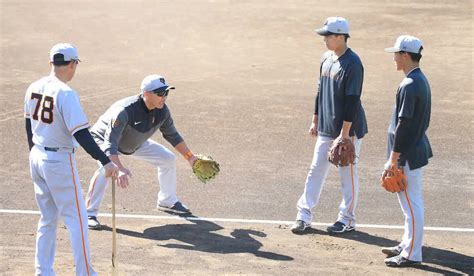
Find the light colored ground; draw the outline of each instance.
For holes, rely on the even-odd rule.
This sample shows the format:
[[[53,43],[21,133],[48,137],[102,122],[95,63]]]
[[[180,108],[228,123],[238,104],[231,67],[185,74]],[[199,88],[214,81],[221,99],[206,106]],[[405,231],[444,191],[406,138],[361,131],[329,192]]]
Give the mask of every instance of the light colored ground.
[[[448,274],[472,273],[472,244],[465,242],[472,238],[472,233],[442,233],[430,231],[426,232],[424,253],[425,263],[415,268],[395,269],[386,267],[382,261],[384,256],[380,251],[380,246],[394,246],[396,241],[402,234],[403,230],[362,229],[340,237],[334,237],[327,234],[324,227],[315,227],[302,236],[290,234],[288,224],[242,224],[205,221],[197,221],[118,218],[118,255],[117,259],[119,271],[125,275],[192,274],[257,274],[312,275],[316,273],[327,274],[360,274],[379,275],[384,274],[407,275],[418,275],[423,273]],[[16,232],[6,231],[9,227],[1,226],[2,249],[9,254],[1,254],[0,259],[4,265],[0,272],[9,275],[22,275],[34,273],[31,264],[34,257],[34,243],[35,230],[29,227],[35,223],[37,216],[20,217],[3,214],[3,218],[22,224],[15,226]],[[111,228],[106,226],[105,230],[90,232],[91,250],[95,269],[101,274],[111,273]],[[62,226],[58,232],[58,247],[56,261],[57,270],[63,274],[74,273],[72,257],[69,245],[67,230]],[[111,220],[104,217],[103,222],[111,226]]]
[[[0,209],[37,210],[30,178],[22,112],[24,93],[29,83],[48,73],[47,61],[49,48],[57,42],[67,41],[77,44],[82,61],[71,86],[78,90],[91,124],[114,101],[138,92],[139,84],[146,74],[161,73],[177,88],[168,100],[176,125],[194,152],[210,154],[221,163],[222,173],[216,181],[204,187],[191,177],[191,172],[185,160],[178,159],[179,197],[200,217],[280,220],[291,221],[296,215],[295,204],[302,191],[315,140],[306,135],[312,112],[320,57],[325,49],[322,39],[312,32],[329,16],[338,15],[348,18],[351,26],[349,45],[361,56],[365,70],[363,102],[368,119],[369,133],[363,141],[360,168],[360,198],[357,211],[359,224],[401,225],[404,221],[396,198],[378,187],[378,176],[385,158],[386,130],[397,87],[403,75],[395,70],[391,55],[383,52],[400,34],[409,33],[419,37],[426,43],[421,66],[430,81],[432,92],[432,117],[429,133],[435,156],[425,170],[425,194],[426,226],[473,228],[473,148],[459,145],[473,136],[472,45],[472,1],[299,1],[16,1],[0,0],[0,126],[2,139],[0,145],[1,179]],[[473,253],[473,233],[425,232],[424,265],[420,269],[390,270],[384,267],[379,247],[396,244],[401,235],[401,230],[361,229],[347,238],[336,238],[326,235],[324,227],[303,236],[292,235],[285,225],[223,223],[124,219],[119,223],[120,264],[125,274],[156,275],[158,271],[194,274],[250,273],[259,274],[314,274],[319,271],[331,274],[442,273],[472,273]],[[33,273],[34,237],[38,216],[0,214],[0,274],[22,275]],[[118,193],[119,214],[155,214],[157,186],[155,171],[146,164],[125,158],[125,162],[134,173],[133,188]],[[333,223],[341,195],[334,169],[327,180],[315,218],[316,222]],[[110,231],[90,233],[93,262],[98,271],[107,272],[110,265]],[[60,275],[73,271],[67,232],[63,228],[60,232],[56,266]],[[77,156],[83,190],[87,190],[88,182],[96,165],[82,150]],[[102,211],[109,212],[111,194],[107,194]],[[168,146],[157,133],[154,138]]]

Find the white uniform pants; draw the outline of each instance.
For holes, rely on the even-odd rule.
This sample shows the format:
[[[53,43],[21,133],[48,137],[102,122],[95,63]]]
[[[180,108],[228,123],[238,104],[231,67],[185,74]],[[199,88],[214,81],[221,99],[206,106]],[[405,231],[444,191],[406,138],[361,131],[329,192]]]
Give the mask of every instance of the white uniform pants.
[[[55,275],[53,267],[56,245],[56,237],[59,217],[63,219],[69,233],[73,254],[76,271],[76,275],[98,275],[91,266],[88,239],[87,217],[78,174],[76,168],[76,161],[73,153],[65,152],[57,152],[47,151],[43,148],[35,145],[30,152],[30,170],[34,184],[36,201],[41,213],[41,218],[39,219],[37,232],[36,243],[35,266],[36,270],[35,274],[44,276],[51,275]]]
[[[298,213],[297,220],[302,220],[310,224],[313,218],[312,210],[318,203],[322,189],[330,167],[333,166],[327,159],[327,153],[334,140],[332,137],[318,136],[314,151],[312,163],[306,179],[305,187],[304,191],[297,204]],[[358,187],[357,166],[358,158],[356,158],[355,165],[351,165],[346,167],[338,167],[339,172],[343,197],[339,207],[339,214],[337,220],[347,225],[355,226],[355,210],[358,198]],[[356,156],[359,156],[361,143],[361,139],[352,138],[355,146]]]
[[[422,261],[422,248],[423,240],[424,218],[423,188],[422,175],[422,167],[411,171],[409,167],[408,162],[404,167],[404,172],[407,177],[407,190],[397,193],[397,194],[401,208],[405,217],[404,232],[400,246],[402,249],[401,255],[406,258],[413,261]]]
[[[158,167],[158,179],[160,187],[160,192],[159,190],[157,205],[171,206],[175,204],[178,200],[176,193],[176,157],[174,153],[160,144],[148,138],[138,150],[130,156],[142,160],[146,161],[155,166]],[[90,182],[89,190],[86,199],[87,212],[89,216],[97,216],[101,202],[104,196],[108,181],[105,177],[105,173],[101,166],[95,173]]]

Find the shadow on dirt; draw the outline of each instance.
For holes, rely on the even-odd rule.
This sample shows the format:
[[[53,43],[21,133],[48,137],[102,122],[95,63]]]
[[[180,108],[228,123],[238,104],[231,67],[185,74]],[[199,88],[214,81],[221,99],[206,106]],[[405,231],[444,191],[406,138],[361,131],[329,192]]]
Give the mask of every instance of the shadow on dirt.
[[[225,254],[240,253],[249,253],[253,254],[257,257],[281,261],[291,261],[295,259],[289,256],[260,250],[263,244],[251,236],[266,237],[266,234],[260,231],[248,229],[236,229],[230,233],[231,237],[218,234],[213,232],[224,229],[223,227],[213,222],[199,219],[194,216],[180,216],[194,224],[170,224],[162,226],[145,229],[143,233],[121,229],[117,229],[118,234],[159,241],[172,240],[176,240],[182,243],[170,243],[159,246],[170,248],[201,251],[204,252]],[[103,226],[103,230],[110,231],[113,230],[107,226]]]
[[[468,275],[474,275],[474,257],[443,249],[440,249],[428,246],[423,246],[423,260],[422,264],[412,267],[414,268],[433,273],[439,273],[445,275],[462,275],[461,273],[464,273]],[[369,234],[369,233],[358,231],[354,231],[340,235],[330,235],[338,238],[352,240],[367,244],[383,247],[389,247],[397,245],[399,242],[389,239]],[[330,234],[324,231],[312,228],[308,228],[305,234],[328,235]],[[445,270],[428,265],[430,264],[434,264],[438,266],[451,268],[451,269],[459,271],[460,273],[455,273],[452,271]],[[384,256],[381,252],[381,263],[384,259]]]

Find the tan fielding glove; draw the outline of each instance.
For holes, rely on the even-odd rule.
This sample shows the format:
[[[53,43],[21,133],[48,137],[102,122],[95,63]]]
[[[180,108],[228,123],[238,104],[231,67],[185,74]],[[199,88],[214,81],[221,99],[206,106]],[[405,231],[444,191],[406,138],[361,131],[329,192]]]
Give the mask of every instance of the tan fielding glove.
[[[215,178],[218,174],[220,170],[219,164],[215,161],[210,156],[200,155],[196,155],[197,159],[193,165],[193,172],[196,176],[201,182],[205,183]]]

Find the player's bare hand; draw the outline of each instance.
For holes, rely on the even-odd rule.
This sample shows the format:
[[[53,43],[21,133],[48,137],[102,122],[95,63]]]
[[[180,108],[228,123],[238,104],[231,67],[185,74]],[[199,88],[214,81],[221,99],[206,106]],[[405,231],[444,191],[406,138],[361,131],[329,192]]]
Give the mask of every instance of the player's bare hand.
[[[317,128],[317,124],[316,124],[313,122],[310,127],[309,132],[308,130],[309,134],[313,137],[316,137],[318,134]]]
[[[108,162],[104,167],[105,172],[105,176],[108,178],[109,177],[116,177],[118,174],[119,169],[116,164],[112,163],[114,162]]]
[[[187,160],[191,167],[192,167],[198,158],[194,155],[193,155]]]
[[[117,180],[117,185],[122,188],[127,188],[129,185],[129,177],[131,177],[131,173],[128,169],[124,168],[123,168],[119,170]]]
[[[384,165],[384,169],[382,173],[382,178],[384,178],[388,176],[392,176],[393,174],[390,173],[391,168],[394,167],[399,167],[397,161],[395,160],[388,159],[388,160]]]
[[[127,176],[132,177],[132,175],[131,171],[124,167],[123,167],[118,170],[126,174]]]
[[[332,142],[336,145],[340,143],[344,140],[351,140],[350,136],[341,134]],[[338,153],[340,156],[343,150],[347,150],[347,146],[343,144],[343,145],[338,148]]]

